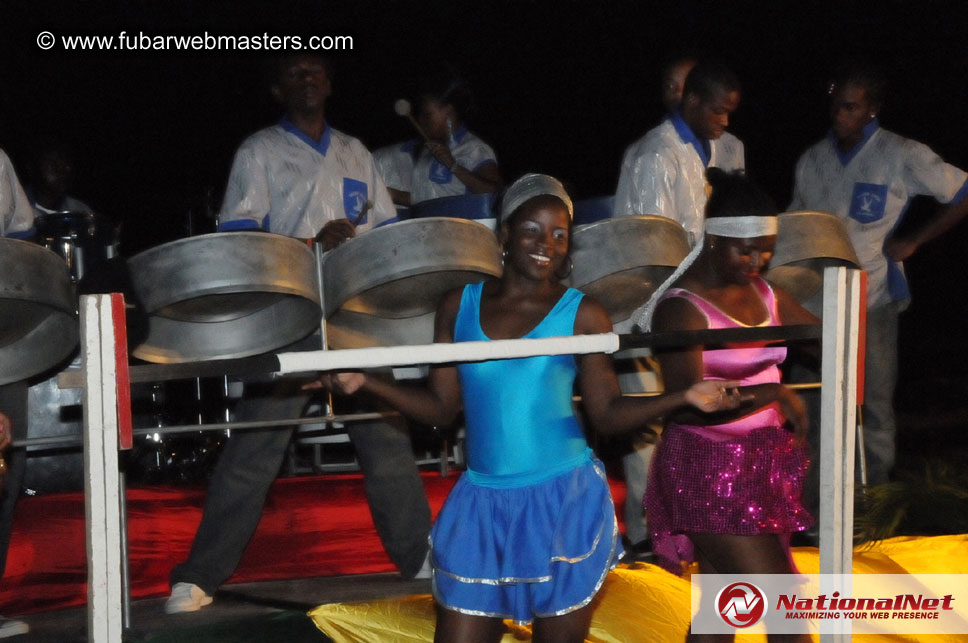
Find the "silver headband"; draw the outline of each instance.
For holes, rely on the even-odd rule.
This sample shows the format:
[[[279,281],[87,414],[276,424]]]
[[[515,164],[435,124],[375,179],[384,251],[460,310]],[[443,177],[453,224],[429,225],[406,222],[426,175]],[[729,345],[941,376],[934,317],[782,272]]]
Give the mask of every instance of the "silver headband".
[[[717,217],[705,219],[704,230],[706,234],[736,238],[753,238],[776,235],[778,230],[778,221],[776,216],[739,216],[735,217]]]
[[[505,192],[501,206],[500,219],[502,223],[516,210],[527,201],[537,196],[548,195],[557,197],[563,201],[571,218],[573,214],[573,207],[571,199],[561,182],[549,175],[531,173],[523,176],[513,183]]]

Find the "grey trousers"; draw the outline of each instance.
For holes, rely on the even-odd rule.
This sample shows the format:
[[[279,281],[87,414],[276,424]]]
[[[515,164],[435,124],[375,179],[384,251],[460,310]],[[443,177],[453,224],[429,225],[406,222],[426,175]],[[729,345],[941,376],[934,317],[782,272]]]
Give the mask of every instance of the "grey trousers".
[[[6,455],[8,470],[3,482],[3,492],[0,498],[0,578],[4,572],[17,501],[21,492],[25,473],[26,453],[24,448],[11,448]],[[0,386],[0,410],[11,419],[14,439],[22,439],[27,437],[27,388],[26,381]]]
[[[209,485],[202,518],[187,561],[175,567],[170,576],[170,583],[185,582],[194,583],[211,595],[234,572],[259,522],[267,494],[282,465],[293,428],[235,430],[222,449]],[[415,461],[409,433],[403,420],[396,422],[346,423],[348,432],[364,475],[366,493],[373,519],[385,549],[404,577],[413,577],[419,570],[427,553],[431,513]],[[246,386],[246,392],[236,411],[236,417],[241,420],[298,418],[310,396],[298,390],[302,381],[281,380],[273,383]]]
[[[899,304],[893,303],[868,310],[866,331],[864,404],[862,410],[864,449],[868,485],[887,483],[895,460],[895,447],[896,425],[893,401],[898,372],[897,343]],[[800,393],[807,406],[811,424],[808,438],[811,456],[811,467],[804,489],[804,500],[808,509],[816,515],[819,508],[819,475],[821,394],[819,390],[807,390]],[[819,372],[794,364],[791,374],[792,382],[819,381]],[[855,469],[857,481],[861,480],[859,464]]]
[[[623,456],[623,467],[626,483],[626,495],[624,507],[624,516],[626,532],[626,537],[630,545],[634,545],[646,540],[650,535],[643,504],[651,462],[656,447],[655,443],[635,443],[631,452]]]
[[[896,421],[893,401],[898,375],[898,319],[901,309],[900,303],[892,303],[870,309],[867,313],[865,364],[865,381],[863,413],[863,428],[868,484],[874,485],[889,482],[889,474],[895,462]]]

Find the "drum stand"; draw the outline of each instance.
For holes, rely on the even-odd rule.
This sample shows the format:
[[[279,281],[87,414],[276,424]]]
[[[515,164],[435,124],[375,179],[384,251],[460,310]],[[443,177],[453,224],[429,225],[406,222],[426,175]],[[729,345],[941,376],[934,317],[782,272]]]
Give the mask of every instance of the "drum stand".
[[[301,427],[290,446],[288,471],[293,474],[307,471],[299,468],[296,462],[296,444],[311,445],[313,450],[312,463],[308,471],[317,474],[331,472],[351,472],[361,470],[356,458],[335,462],[324,462],[325,445],[350,444],[349,435],[343,429],[342,423],[333,421],[334,414],[333,395],[328,391],[321,402],[311,402],[306,413],[317,418],[315,422]],[[417,466],[437,464],[442,477],[449,475],[451,465],[459,467],[464,464],[461,434],[462,430],[457,431],[453,443],[436,427],[432,427],[433,432],[439,436],[440,446],[436,454],[428,450],[420,457],[415,456]],[[313,249],[317,272],[318,295],[322,311],[327,309],[325,288],[323,251],[320,244],[314,244]],[[427,376],[420,373],[420,368],[394,369],[394,379],[421,379]],[[324,351],[330,350],[325,315],[320,321],[320,349]],[[389,411],[382,413],[382,417],[397,416],[396,412]]]

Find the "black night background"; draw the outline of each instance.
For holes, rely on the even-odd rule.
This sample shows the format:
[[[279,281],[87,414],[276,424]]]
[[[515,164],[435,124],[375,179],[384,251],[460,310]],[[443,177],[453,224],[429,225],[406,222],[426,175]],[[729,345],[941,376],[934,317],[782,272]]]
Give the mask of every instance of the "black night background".
[[[891,82],[881,120],[884,127],[927,144],[954,165],[968,169],[968,120],[965,116],[968,57],[964,38],[968,6],[962,2],[903,1],[861,2],[674,2],[462,2],[347,0],[272,2],[41,2],[0,2],[0,141],[27,183],[26,162],[36,141],[54,137],[72,145],[79,174],[75,195],[123,226],[123,254],[212,228],[205,212],[218,207],[234,150],[244,137],[279,117],[262,75],[264,55],[250,52],[66,51],[59,45],[45,52],[35,44],[38,33],[50,30],[55,36],[136,34],[165,35],[352,35],[353,51],[331,52],[336,77],[326,116],[332,125],[361,139],[372,149],[414,136],[407,122],[393,113],[394,100],[407,94],[425,67],[443,60],[456,65],[475,90],[477,110],[468,120],[471,129],[495,148],[506,180],[531,170],[552,173],[567,182],[578,199],[613,193],[623,149],[659,121],[658,81],[660,64],[681,51],[722,59],[735,70],[743,84],[742,103],[730,127],[746,144],[748,172],[770,191],[782,208],[789,200],[796,157],[827,130],[825,78],[835,62],[847,55],[864,55],[882,64]],[[915,302],[902,318],[900,408],[908,442],[921,442],[910,431],[923,431],[942,452],[949,440],[965,442],[966,400],[965,252],[968,224],[964,224],[907,263]],[[905,224],[916,225],[932,212],[931,204],[915,203]]]

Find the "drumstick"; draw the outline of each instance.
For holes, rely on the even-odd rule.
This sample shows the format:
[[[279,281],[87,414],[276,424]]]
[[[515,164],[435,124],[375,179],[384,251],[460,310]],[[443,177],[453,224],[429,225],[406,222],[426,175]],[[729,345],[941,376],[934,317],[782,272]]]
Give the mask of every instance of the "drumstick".
[[[405,99],[398,99],[394,105],[395,112],[400,116],[406,117],[421,136],[426,141],[430,140],[429,136],[425,133],[423,129],[413,116],[410,102]]]
[[[365,215],[368,210],[372,209],[374,205],[373,201],[368,200],[360,211],[356,216],[351,223],[355,227],[360,223],[362,219]]]

